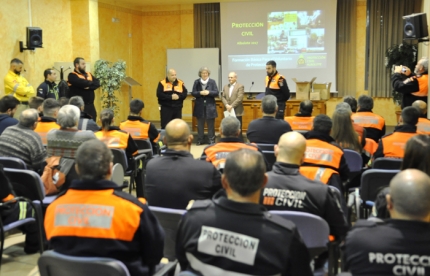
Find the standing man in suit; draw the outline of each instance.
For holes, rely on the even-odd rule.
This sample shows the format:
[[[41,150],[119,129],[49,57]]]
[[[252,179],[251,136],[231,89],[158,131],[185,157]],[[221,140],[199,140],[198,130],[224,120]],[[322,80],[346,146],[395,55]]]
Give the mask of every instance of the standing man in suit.
[[[242,117],[244,112],[243,103],[242,105],[244,93],[244,85],[237,82],[237,74],[234,72],[230,72],[228,76],[229,84],[224,86],[221,98],[226,110],[229,112],[234,109],[236,116],[240,123],[240,133],[239,137],[241,140],[243,139],[242,134]]]

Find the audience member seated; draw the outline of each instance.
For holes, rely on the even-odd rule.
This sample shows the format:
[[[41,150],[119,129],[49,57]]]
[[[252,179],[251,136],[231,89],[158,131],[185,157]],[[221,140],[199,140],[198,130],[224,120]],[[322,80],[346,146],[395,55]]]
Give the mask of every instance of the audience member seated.
[[[247,131],[247,138],[250,142],[254,143],[273,144],[277,143],[281,135],[287,132],[292,131],[291,126],[285,121],[281,119],[276,119],[275,117],[278,111],[277,98],[272,95],[268,95],[262,98],[262,105],[263,117],[259,119],[253,120],[249,125]]]
[[[206,161],[211,162],[218,170],[222,170],[224,168],[225,160],[229,153],[236,150],[243,148],[259,151],[258,147],[256,145],[245,143],[243,143],[239,137],[241,129],[239,120],[235,117],[225,117],[221,122],[220,129],[219,129],[221,137],[218,143],[213,144],[208,146],[203,150],[202,157],[206,155]]]
[[[382,157],[403,158],[404,154],[404,149],[407,142],[413,136],[417,135],[416,130],[417,129],[416,125],[419,117],[419,113],[417,109],[411,106],[405,107],[402,111],[400,120],[399,125],[395,127],[394,132],[386,135],[379,140],[378,148],[374,155],[374,159]]]
[[[401,167],[401,170],[412,168],[422,171],[430,176],[430,136],[422,134],[418,134],[410,138],[406,143],[405,152]]]
[[[344,251],[345,267],[354,275],[429,275],[428,259],[430,255],[430,224],[428,223],[430,215],[430,177],[419,170],[409,169],[397,174],[390,182],[390,192],[386,197],[388,210],[391,218],[381,222],[371,221],[358,221],[347,236]]]
[[[379,115],[372,112],[373,106],[373,99],[366,95],[361,95],[358,99],[358,111],[352,115],[352,118],[355,123],[365,128],[367,132],[367,137],[377,142],[386,133],[385,126],[385,119]]]
[[[420,113],[420,116],[418,120],[417,127],[417,133],[423,134],[430,135],[430,121],[427,117],[427,103],[421,100],[416,100],[418,101],[413,102],[412,106],[416,108],[417,108]]]
[[[65,97],[60,97],[59,102],[61,107],[65,105],[69,104],[69,98]]]
[[[387,207],[386,195],[389,194],[390,190],[389,187],[383,187],[378,193],[374,202],[374,205],[372,209],[372,213],[368,220],[371,220],[378,221],[390,218],[390,215],[388,210]]]
[[[100,128],[90,115],[84,112],[84,107],[85,105],[83,100],[81,96],[75,96],[70,98],[69,103],[71,105],[73,105],[79,108],[80,112],[80,117],[78,127],[79,130],[90,130],[94,132],[101,130],[100,129]]]
[[[349,168],[346,162],[343,151],[340,146],[336,144],[334,139],[330,135],[332,127],[332,120],[327,115],[322,114],[315,116],[313,129],[305,134],[306,142],[306,148],[303,166],[312,166],[317,167],[330,168],[338,172],[342,181],[348,180],[349,174]]]
[[[133,139],[148,139],[151,141],[154,153],[154,154],[158,154],[158,147],[157,142],[160,136],[160,135],[155,125],[145,120],[141,117],[142,111],[144,107],[144,103],[139,99],[135,99],[130,102],[130,114],[125,122],[120,123],[120,129],[127,132],[131,135]]]
[[[273,166],[272,171],[268,172],[268,182],[262,191],[261,202],[268,210],[283,210],[305,212],[319,216],[326,220],[330,228],[330,234],[335,236],[339,240],[346,235],[348,228],[348,224],[342,210],[338,199],[327,185],[323,185],[321,182],[311,180],[305,177],[299,172],[299,168],[303,159],[306,147],[306,140],[300,133],[294,132],[290,132],[281,136],[279,143],[275,147],[276,162]]]
[[[40,173],[43,169],[45,165],[46,151],[43,145],[40,137],[34,130],[38,123],[38,112],[34,109],[27,109],[22,112],[19,118],[19,122],[16,126],[11,126],[4,130],[0,137],[0,156],[9,157],[15,157],[24,161],[29,169],[32,169]]]
[[[0,213],[2,224],[5,225],[27,218],[34,216],[34,212],[30,205],[26,202],[14,202],[5,207],[0,208]],[[28,254],[32,254],[38,252],[40,247],[39,246],[38,228],[36,223],[28,223],[19,228],[26,233],[25,240],[24,252]],[[9,180],[5,174],[2,165],[0,165],[0,199],[2,203],[12,200],[15,196],[12,186]]]
[[[78,131],[78,125],[80,114],[80,110],[76,106],[70,105],[65,105],[58,111],[57,122],[61,129],[56,129],[49,132],[47,136],[47,150],[48,160],[52,157],[62,157],[59,161],[60,171],[66,175],[65,183],[61,186],[61,190],[65,190],[69,187],[72,180],[77,179],[77,175],[75,169],[74,170],[76,152],[79,146],[84,142],[91,139],[97,139],[93,132],[89,131]]]
[[[14,118],[14,114],[19,104],[19,102],[14,96],[10,95],[7,95],[0,99],[0,135],[7,127],[12,126],[18,124],[18,120]]]
[[[174,119],[167,124],[165,129],[166,133],[163,143],[167,144],[167,149],[162,156],[151,159],[148,163],[146,169],[146,177],[145,186],[146,198],[150,206],[155,206],[178,209],[185,209],[190,200],[198,200],[211,198],[217,191],[221,189],[221,176],[214,166],[202,160],[195,160],[190,152],[193,137],[186,122],[180,119]]]
[[[39,119],[43,116],[43,106],[44,98],[38,97],[31,97],[29,100],[29,108],[32,108],[37,110],[38,111]]]
[[[331,135],[337,144],[343,149],[348,149],[353,150],[361,154],[362,150],[362,139],[353,128],[351,117],[351,112],[347,109],[343,109],[339,108],[334,111],[332,121],[333,123]]]
[[[138,199],[124,192],[117,190],[118,186],[109,180],[112,172],[112,153],[105,144],[96,139],[92,139],[83,143],[76,152],[76,169],[81,180],[75,180],[68,191],[62,194],[48,206],[45,217],[45,229],[50,248],[59,253],[72,256],[83,257],[104,257],[116,259],[124,263],[131,275],[152,275],[156,264],[158,264],[163,255],[164,233],[156,218],[151,212],[143,198]]]
[[[343,98],[343,102],[347,103],[350,106],[351,110],[352,113],[356,113],[357,111],[357,100],[352,96],[346,96]]]
[[[224,190],[217,193],[212,200],[196,201],[182,218],[177,235],[176,246],[177,257],[182,269],[203,275],[313,275],[310,268],[310,259],[309,254],[294,224],[275,215],[270,215],[264,207],[259,204],[260,194],[267,181],[264,159],[261,153],[247,149],[241,149],[228,155],[222,180]]]
[[[312,129],[313,124],[314,116],[312,116],[313,107],[313,103],[309,100],[305,100],[300,103],[299,112],[293,116],[285,117],[285,121],[287,121],[290,125],[292,129],[293,130],[303,130],[308,131]]]
[[[359,137],[359,139],[363,148],[365,147],[367,135],[367,132],[365,128],[357,124],[352,120],[352,124],[355,132],[356,132]],[[342,102],[336,105],[336,110],[339,109],[347,109],[351,114],[352,117],[352,111],[351,107],[348,103],[344,102]],[[352,96],[347,96],[350,97]]]
[[[60,108],[60,105],[58,101],[54,99],[50,98],[47,98],[43,103],[43,115],[40,119],[38,124],[34,131],[41,137],[42,141],[42,142],[45,146],[47,143],[47,134],[50,130],[55,129],[59,129],[60,127],[57,123],[57,115]]]

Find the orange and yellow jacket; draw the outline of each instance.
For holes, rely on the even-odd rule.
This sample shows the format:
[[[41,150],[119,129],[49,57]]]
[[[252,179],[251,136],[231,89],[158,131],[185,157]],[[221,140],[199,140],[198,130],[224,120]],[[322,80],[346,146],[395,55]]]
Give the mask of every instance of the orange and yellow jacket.
[[[121,123],[119,127],[122,130],[130,134],[133,139],[149,139],[152,143],[156,143],[159,139],[160,135],[155,125],[149,122],[138,116],[133,116],[129,115],[127,120]]]
[[[121,130],[115,126],[110,126],[108,130],[101,130],[95,133],[96,137],[103,142],[110,148],[122,149],[125,150],[127,157],[129,158],[137,154],[138,148],[136,144],[132,138],[129,133]]]
[[[416,126],[408,125],[399,125],[401,126],[396,126],[394,132],[390,134],[384,135],[379,142],[378,148],[374,155],[374,160],[380,157],[403,158],[404,156],[404,152],[406,144],[409,139],[417,134],[416,130]]]
[[[367,133],[367,138],[373,139],[376,142],[378,142],[380,138],[384,135],[385,135],[385,119],[379,115],[374,113],[370,111],[358,111],[357,113],[353,113],[351,117],[354,123],[366,129]]]
[[[309,131],[312,130],[313,124],[314,116],[297,116],[297,113],[295,116],[291,116],[283,118],[291,125],[292,130],[305,130]]]
[[[416,126],[417,126],[417,133],[422,134],[430,135],[430,120],[429,120],[426,118],[419,118],[418,122]]]
[[[29,98],[36,96],[34,89],[23,76],[15,74],[14,72],[9,70],[7,74],[4,79],[5,92],[5,96],[11,94],[17,99],[21,102],[28,102]]]

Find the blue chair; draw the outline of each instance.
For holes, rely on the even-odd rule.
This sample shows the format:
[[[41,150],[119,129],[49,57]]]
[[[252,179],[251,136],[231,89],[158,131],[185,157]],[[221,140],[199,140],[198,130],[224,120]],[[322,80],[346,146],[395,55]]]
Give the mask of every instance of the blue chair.
[[[374,162],[372,167],[375,169],[395,170],[400,170],[403,159],[380,157],[382,158],[377,158]]]
[[[27,169],[27,167],[23,160],[13,157],[0,157],[0,164],[2,164],[4,168],[23,169],[23,170]]]
[[[39,272],[41,276],[73,276],[77,275],[84,276],[92,276],[96,275],[111,276],[130,276],[128,270],[124,264],[117,260],[109,258],[91,257],[77,257],[64,255],[53,251],[45,251],[38,261]]]
[[[117,184],[119,187],[123,187],[124,185],[124,170],[121,164],[120,163],[116,163],[112,168],[111,181]]]
[[[176,247],[176,235],[178,228],[178,224],[182,217],[186,212],[186,210],[182,210],[176,209],[166,208],[151,206],[149,206],[151,211],[157,218],[159,222],[163,228],[165,232],[164,251],[164,257],[173,262],[176,258],[175,245]]]
[[[272,150],[273,151],[262,150],[263,156],[264,154],[265,159],[267,162],[268,166],[267,170],[270,171],[272,170],[273,165],[276,161],[276,157],[274,151]]]
[[[269,144],[259,143],[255,143],[258,147],[260,150],[265,151],[274,151],[274,148],[275,144]]]
[[[344,149],[344,156],[347,164],[351,173],[358,172],[360,172],[362,169],[363,165],[363,161],[361,155],[357,152],[352,150],[346,149]]]

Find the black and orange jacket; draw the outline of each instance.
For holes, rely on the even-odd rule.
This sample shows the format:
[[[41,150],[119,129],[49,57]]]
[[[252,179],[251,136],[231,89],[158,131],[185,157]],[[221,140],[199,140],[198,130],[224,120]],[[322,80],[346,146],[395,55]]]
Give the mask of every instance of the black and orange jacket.
[[[314,116],[309,116],[303,115],[298,113],[293,116],[289,116],[284,118],[284,120],[288,122],[293,130],[305,130],[309,131],[312,130],[313,124]]]
[[[187,96],[188,92],[182,80],[176,79],[176,81],[172,83],[166,78],[160,81],[157,88],[157,96],[159,105],[169,107],[183,107],[183,102]],[[175,94],[179,96],[179,100],[172,100],[172,95]]]
[[[103,142],[110,148],[122,149],[125,150],[127,157],[129,158],[137,154],[138,148],[136,144],[132,138],[129,133],[121,130],[115,126],[110,126],[108,131],[102,130],[95,132],[96,137]]]
[[[47,134],[50,130],[55,129],[60,129],[60,127],[57,123],[55,118],[50,117],[42,116],[35,129],[33,130],[37,133],[38,133],[41,138],[43,144],[46,145],[47,145]]]
[[[374,159],[381,157],[402,158],[404,157],[404,152],[406,144],[409,139],[417,134],[417,127],[410,125],[399,125],[401,126],[396,126],[393,133],[385,135],[379,142],[378,148],[374,155]]]
[[[277,210],[296,211],[310,213],[319,216],[328,222],[330,229],[330,234],[340,238],[347,234],[348,228],[347,222],[338,200],[330,188],[318,181],[311,180],[301,174],[298,165],[276,162],[273,166],[272,171],[268,172],[268,181],[266,185],[262,190],[260,203],[265,206],[268,210]]]
[[[133,139],[148,139],[155,144],[159,139],[160,135],[155,125],[149,122],[138,116],[133,116],[129,115],[127,121],[121,122],[119,128],[124,131],[125,131],[131,135]]]
[[[333,138],[329,135],[324,134],[316,131],[309,131],[304,135],[306,139],[306,148],[304,161],[303,166],[310,166],[330,168],[338,172],[343,182],[349,178],[349,168],[344,157],[343,150],[335,142]]]
[[[265,84],[265,88],[266,86],[265,93],[267,95],[272,95],[276,97],[278,102],[283,102],[287,101],[290,97],[290,91],[287,84],[286,79],[276,71],[275,75],[271,77],[267,76],[266,75]]]
[[[379,115],[374,113],[370,110],[361,110],[351,115],[351,117],[354,123],[365,128],[367,132],[367,137],[377,142],[378,142],[381,137],[385,134],[386,130],[385,123],[385,119]]]
[[[419,118],[418,122],[416,126],[417,126],[417,133],[422,134],[430,135],[430,120],[425,117],[420,117],[422,118]]]
[[[299,171],[302,175],[311,180],[318,181],[331,186],[336,187],[339,191],[343,191],[343,186],[338,172],[332,169],[328,168],[321,167],[305,166],[300,166]]]
[[[89,72],[85,72],[85,75],[75,70],[68,75],[68,82],[70,93],[69,97],[76,96],[81,96],[83,100],[86,105],[94,103],[95,95],[94,90],[100,87],[100,83],[98,79]]]
[[[219,142],[212,145],[207,146],[204,150],[202,156],[206,156],[206,161],[210,162],[218,169],[223,169],[225,164],[225,160],[229,153],[244,148],[259,151],[259,149],[256,145],[247,143],[243,143],[239,138],[235,138],[229,137],[231,138],[221,138]]]
[[[47,238],[51,248],[57,252],[71,256],[100,257],[107,257],[117,259],[125,264],[131,275],[152,275],[155,265],[158,264],[163,255],[164,233],[156,218],[150,211],[144,198],[139,199],[121,191],[117,191],[118,187],[115,183],[107,180],[89,181],[82,181],[74,180],[69,189],[50,204],[46,211],[44,224]]]
[[[424,74],[418,77],[416,76],[412,76],[408,77],[403,74],[396,73],[392,75],[391,80],[393,89],[403,94],[402,108],[404,107],[411,106],[414,101],[418,100],[422,100],[427,102],[428,88],[428,74]]]

